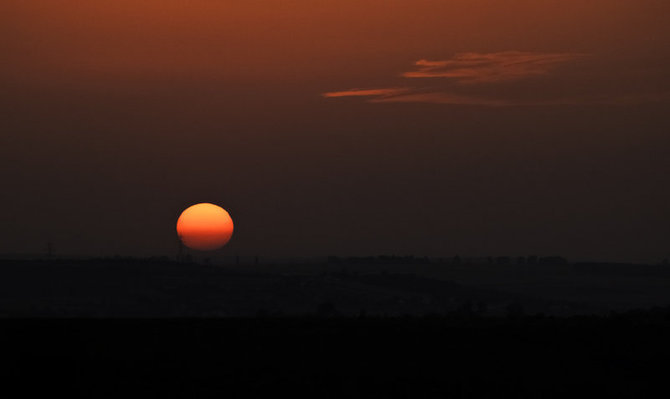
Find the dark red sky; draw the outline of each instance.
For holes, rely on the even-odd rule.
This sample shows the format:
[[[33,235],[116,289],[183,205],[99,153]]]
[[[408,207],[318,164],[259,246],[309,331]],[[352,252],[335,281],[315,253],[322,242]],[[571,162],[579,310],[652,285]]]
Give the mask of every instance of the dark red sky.
[[[175,251],[175,222],[180,210],[195,202],[214,202],[230,210],[237,230],[226,252],[252,255],[409,254],[442,256],[560,254],[576,259],[655,261],[670,256],[670,24],[670,3],[664,0],[479,0],[175,1],[5,1],[0,6],[0,176],[3,185],[0,200],[0,253],[41,253],[50,239],[62,254],[101,255],[172,255]]]

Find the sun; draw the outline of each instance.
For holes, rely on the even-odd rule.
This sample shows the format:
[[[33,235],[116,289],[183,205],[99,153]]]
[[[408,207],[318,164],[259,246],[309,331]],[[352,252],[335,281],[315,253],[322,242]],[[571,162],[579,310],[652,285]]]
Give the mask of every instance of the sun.
[[[196,250],[207,251],[218,249],[226,245],[232,236],[234,227],[232,219],[227,211],[221,207],[210,203],[200,203],[189,207],[182,212],[177,222],[176,228],[179,238],[186,247]]]

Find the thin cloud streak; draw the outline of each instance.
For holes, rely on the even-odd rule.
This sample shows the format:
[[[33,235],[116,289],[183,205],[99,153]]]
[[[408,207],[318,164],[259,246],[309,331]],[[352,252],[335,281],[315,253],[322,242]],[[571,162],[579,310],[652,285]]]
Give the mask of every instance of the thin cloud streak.
[[[534,76],[546,75],[557,66],[577,59],[586,56],[586,54],[570,53],[537,53],[514,51],[507,51],[494,53],[460,53],[448,60],[431,61],[423,59],[415,62],[416,71],[406,72],[401,75],[407,78],[447,78],[452,79],[462,84],[490,83],[522,79]]]
[[[354,97],[365,96],[369,96],[388,97],[405,93],[406,93],[412,90],[408,88],[384,88],[382,89],[352,89],[343,91],[329,92],[323,93],[322,96],[328,98],[347,97],[356,96]]]
[[[323,97],[329,98],[350,97],[374,97],[367,102],[376,103],[426,103],[443,104],[462,105],[501,106],[514,105],[504,100],[491,99],[474,96],[467,96],[442,92],[427,92],[409,88],[383,88],[379,89],[353,89],[345,91],[323,93]]]
[[[491,99],[482,97],[457,95],[444,92],[434,92],[432,93],[418,93],[406,94],[395,96],[375,98],[368,101],[374,103],[429,103],[436,104],[459,105],[470,105],[496,107],[515,105],[504,100]]]
[[[591,105],[607,105],[622,106],[658,102],[670,100],[670,93],[646,94],[614,96],[599,96],[549,99],[523,100],[499,99],[481,96],[471,96],[439,91],[431,92],[422,91],[409,88],[383,88],[381,89],[354,89],[346,91],[326,93],[322,96],[330,98],[345,97],[373,97],[366,101],[373,103],[420,103],[454,105],[496,107],[527,106],[568,106]]]

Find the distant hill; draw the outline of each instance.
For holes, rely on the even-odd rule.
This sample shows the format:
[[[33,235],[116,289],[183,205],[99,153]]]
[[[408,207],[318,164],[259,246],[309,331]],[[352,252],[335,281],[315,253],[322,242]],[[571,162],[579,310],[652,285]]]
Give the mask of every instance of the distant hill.
[[[217,266],[156,260],[123,259],[103,259],[99,260],[0,261],[0,316],[87,317],[196,317],[316,315],[326,316],[367,314],[392,316],[438,314],[459,312],[470,315],[504,315],[512,309],[519,311],[560,313],[579,308],[578,304],[538,299],[525,295],[511,294],[405,273],[372,272],[363,274],[343,272],[328,272],[311,274],[278,272],[245,271]]]
[[[670,268],[662,266],[586,263],[570,265],[501,265],[497,264],[479,265],[381,263],[341,264],[325,263],[216,265],[174,262],[163,258],[145,259],[114,258],[83,260],[0,260],[0,317],[184,317],[299,316],[303,315],[342,316],[370,315],[387,316],[460,314],[470,316],[503,316],[522,313],[556,315],[591,314],[670,305]]]

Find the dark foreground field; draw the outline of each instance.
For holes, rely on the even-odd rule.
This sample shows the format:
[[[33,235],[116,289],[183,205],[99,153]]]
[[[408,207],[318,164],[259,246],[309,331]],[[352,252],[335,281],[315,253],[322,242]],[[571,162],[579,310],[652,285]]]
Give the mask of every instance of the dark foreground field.
[[[508,319],[442,317],[436,318],[294,318],[106,320],[54,319],[26,320],[7,319],[0,322],[5,391],[18,385],[24,398],[38,391],[68,397],[218,398],[291,397],[328,398],[475,398],[666,397],[670,354],[670,313],[666,309],[606,317],[582,317],[562,318],[528,317]]]

